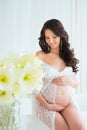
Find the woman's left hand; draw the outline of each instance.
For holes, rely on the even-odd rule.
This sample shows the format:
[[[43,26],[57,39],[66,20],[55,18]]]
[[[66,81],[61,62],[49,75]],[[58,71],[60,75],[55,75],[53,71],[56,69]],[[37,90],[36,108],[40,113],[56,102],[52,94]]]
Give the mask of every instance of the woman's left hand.
[[[78,80],[71,78],[73,77],[67,76],[60,76],[62,77],[54,78],[52,81],[52,83],[56,84],[58,86],[64,86],[68,85],[73,87],[77,87],[78,85]]]

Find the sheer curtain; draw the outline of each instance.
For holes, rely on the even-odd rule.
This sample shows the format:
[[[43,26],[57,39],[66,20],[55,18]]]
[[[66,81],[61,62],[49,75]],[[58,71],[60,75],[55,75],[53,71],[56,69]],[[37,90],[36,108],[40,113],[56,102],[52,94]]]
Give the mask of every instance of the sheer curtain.
[[[87,55],[86,57],[87,47],[86,39],[87,35],[86,37],[87,33],[87,23],[86,25],[87,21],[87,1],[85,0],[81,1],[83,0],[76,0],[74,1],[72,0],[72,40],[71,38],[72,42],[73,44],[74,42],[74,46],[76,53],[76,54],[80,62],[79,65],[79,70],[80,70],[78,75],[79,81],[80,82],[79,86],[76,91],[79,93],[84,93],[86,92],[87,94],[87,64],[86,66],[87,60]]]

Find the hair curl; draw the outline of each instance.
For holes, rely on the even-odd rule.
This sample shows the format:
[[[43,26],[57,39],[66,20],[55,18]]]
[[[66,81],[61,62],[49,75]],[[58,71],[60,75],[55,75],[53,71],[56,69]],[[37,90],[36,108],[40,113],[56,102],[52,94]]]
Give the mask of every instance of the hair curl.
[[[60,41],[59,52],[60,57],[63,59],[66,65],[67,66],[71,66],[73,71],[73,72],[77,73],[78,69],[77,65],[79,62],[79,60],[75,58],[74,49],[72,48],[71,50],[70,45],[69,41],[68,43],[69,37],[62,24],[59,20],[55,19],[50,19],[52,20],[47,20],[49,21],[45,22],[40,33],[39,42],[39,44],[41,48],[45,53],[49,53],[50,52],[50,48],[46,42],[45,39],[45,31],[46,29],[50,29],[55,35],[60,37]]]

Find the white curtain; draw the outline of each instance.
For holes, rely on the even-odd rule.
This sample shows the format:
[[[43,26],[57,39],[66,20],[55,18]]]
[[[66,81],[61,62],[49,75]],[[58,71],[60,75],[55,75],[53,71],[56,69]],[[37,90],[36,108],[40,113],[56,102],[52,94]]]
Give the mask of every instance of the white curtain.
[[[79,84],[80,82],[78,89],[77,87],[77,92],[80,93],[86,92],[87,94],[87,64],[86,66],[87,60],[87,55],[86,57],[87,47],[86,39],[87,35],[86,37],[87,33],[87,23],[86,25],[87,21],[87,1],[85,0],[76,0],[74,1],[72,0],[72,42],[74,43],[74,47],[76,52],[77,57],[78,57],[80,62],[79,65],[79,71],[80,69],[78,76],[79,80]]]

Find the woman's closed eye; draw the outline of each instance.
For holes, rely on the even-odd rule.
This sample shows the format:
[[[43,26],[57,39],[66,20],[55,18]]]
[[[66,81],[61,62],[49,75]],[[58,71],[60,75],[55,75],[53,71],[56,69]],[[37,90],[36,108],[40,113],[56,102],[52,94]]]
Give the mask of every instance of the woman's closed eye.
[[[47,37],[46,35],[45,39],[48,40],[52,38],[53,39],[57,38],[56,34],[55,36]]]
[[[53,39],[57,38],[56,34],[54,37],[53,35]]]

